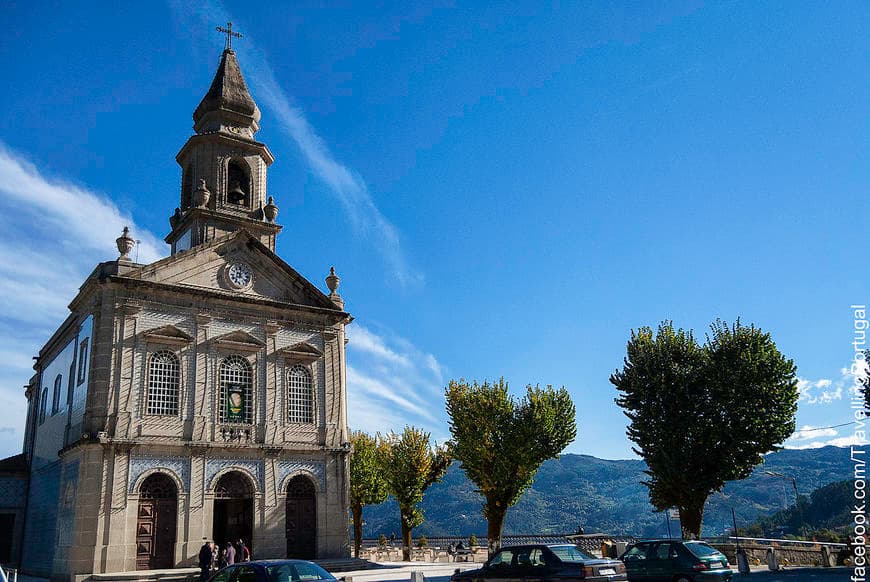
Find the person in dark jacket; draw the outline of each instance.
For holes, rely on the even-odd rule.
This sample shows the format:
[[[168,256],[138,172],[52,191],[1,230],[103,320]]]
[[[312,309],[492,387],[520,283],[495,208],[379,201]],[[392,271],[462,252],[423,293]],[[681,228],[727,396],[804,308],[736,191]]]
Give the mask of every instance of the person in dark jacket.
[[[201,571],[200,580],[204,582],[208,580],[212,566],[213,555],[212,544],[205,538],[204,543],[199,552],[198,563]]]
[[[239,539],[236,545],[236,558],[238,562],[246,562],[251,560],[251,556],[249,548],[244,543],[243,539]]]

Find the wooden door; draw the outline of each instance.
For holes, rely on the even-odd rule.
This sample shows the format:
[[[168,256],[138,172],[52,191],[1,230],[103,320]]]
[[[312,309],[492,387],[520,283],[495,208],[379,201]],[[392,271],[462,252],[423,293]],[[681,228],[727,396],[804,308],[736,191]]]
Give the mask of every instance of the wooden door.
[[[174,483],[165,475],[155,474],[148,478],[141,487],[138,507],[136,533],[136,566],[138,570],[163,569],[174,567],[174,563],[177,505],[177,493]]]
[[[288,486],[286,505],[286,522],[287,558],[310,559],[316,558],[316,496],[313,484],[305,477],[298,476],[292,479]]]

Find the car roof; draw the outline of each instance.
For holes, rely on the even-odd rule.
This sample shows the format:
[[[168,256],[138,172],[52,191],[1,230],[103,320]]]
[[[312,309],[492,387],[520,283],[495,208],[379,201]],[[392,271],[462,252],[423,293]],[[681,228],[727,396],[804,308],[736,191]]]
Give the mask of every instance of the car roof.
[[[577,547],[573,544],[567,543],[526,543],[528,544],[509,545],[501,546],[498,550],[519,549],[525,548],[548,547]]]
[[[261,560],[256,560],[245,562],[238,562],[233,565],[250,565],[271,566],[285,564],[314,564],[311,561],[298,559],[263,559]]]

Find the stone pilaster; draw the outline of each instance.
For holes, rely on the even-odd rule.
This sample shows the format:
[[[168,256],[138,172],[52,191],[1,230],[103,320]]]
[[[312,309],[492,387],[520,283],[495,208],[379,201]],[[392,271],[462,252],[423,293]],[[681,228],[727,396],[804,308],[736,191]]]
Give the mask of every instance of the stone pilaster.
[[[192,356],[195,360],[193,382],[194,412],[193,421],[192,440],[198,442],[208,441],[212,439],[211,414],[208,389],[209,383],[208,348],[210,315],[202,313],[196,316],[195,344],[192,348]]]

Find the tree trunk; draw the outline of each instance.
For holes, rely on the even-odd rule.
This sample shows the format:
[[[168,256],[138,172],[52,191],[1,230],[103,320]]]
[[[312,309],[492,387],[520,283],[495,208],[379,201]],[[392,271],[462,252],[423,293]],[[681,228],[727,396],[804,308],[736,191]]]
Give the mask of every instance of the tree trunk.
[[[359,559],[360,556],[361,543],[362,535],[362,505],[353,504],[351,508],[352,513],[354,537],[354,556]]]
[[[683,539],[700,539],[705,499],[695,504],[690,507],[679,507],[680,515],[680,522]]]
[[[501,544],[501,539],[503,526],[506,514],[506,509],[501,509],[496,502],[488,502],[487,512],[488,528],[487,532],[488,544],[488,552],[490,558],[499,550]]]
[[[403,514],[401,519],[402,535],[402,549],[403,561],[411,561],[412,528],[408,527],[408,522]]]

